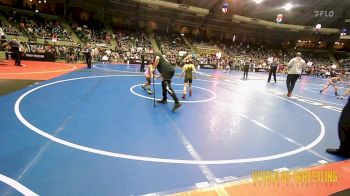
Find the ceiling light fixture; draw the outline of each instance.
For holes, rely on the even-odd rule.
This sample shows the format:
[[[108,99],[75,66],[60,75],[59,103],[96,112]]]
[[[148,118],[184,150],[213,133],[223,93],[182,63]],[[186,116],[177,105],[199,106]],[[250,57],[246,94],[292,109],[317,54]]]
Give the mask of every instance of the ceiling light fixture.
[[[252,0],[256,3],[259,4],[265,0]]]
[[[290,3],[286,3],[288,4],[285,4],[282,8],[288,11],[292,9],[293,7],[294,6]]]

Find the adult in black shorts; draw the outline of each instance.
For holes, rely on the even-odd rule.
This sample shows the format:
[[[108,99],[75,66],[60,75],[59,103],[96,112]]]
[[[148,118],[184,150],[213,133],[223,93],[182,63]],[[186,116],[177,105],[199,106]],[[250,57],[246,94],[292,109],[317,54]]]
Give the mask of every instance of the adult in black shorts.
[[[156,53],[155,61],[154,62],[154,66],[160,73],[162,77],[162,91],[163,99],[157,102],[159,103],[166,104],[167,102],[167,94],[168,92],[173,99],[174,99],[175,103],[175,104],[172,111],[174,112],[177,109],[181,106],[181,104],[178,99],[174,91],[171,86],[171,80],[175,73],[175,69],[173,65],[164,57],[159,53]]]
[[[339,148],[335,148],[337,149],[329,148],[325,151],[331,154],[347,157],[350,157],[350,97],[348,101],[348,102],[345,107],[344,107],[339,120],[338,125],[338,135],[340,140],[340,144]]]

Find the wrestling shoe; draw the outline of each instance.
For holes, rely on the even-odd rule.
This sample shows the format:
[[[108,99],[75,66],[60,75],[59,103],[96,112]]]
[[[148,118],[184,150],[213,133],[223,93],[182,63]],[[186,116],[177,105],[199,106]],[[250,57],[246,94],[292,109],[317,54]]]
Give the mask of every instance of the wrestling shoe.
[[[335,155],[346,157],[350,157],[350,153],[345,151],[346,150],[339,149],[341,148],[335,149],[331,148],[327,148],[326,151],[328,153]]]
[[[151,95],[154,93],[150,90],[147,90],[147,93]]]
[[[343,100],[345,98],[342,96],[338,96],[338,99]]]
[[[172,112],[174,112],[179,108],[181,107],[181,103],[180,102],[176,104],[175,104],[172,110]]]
[[[167,102],[167,100],[158,100],[157,103],[164,104],[168,103]]]
[[[186,95],[184,94],[183,93],[182,99],[186,99]]]

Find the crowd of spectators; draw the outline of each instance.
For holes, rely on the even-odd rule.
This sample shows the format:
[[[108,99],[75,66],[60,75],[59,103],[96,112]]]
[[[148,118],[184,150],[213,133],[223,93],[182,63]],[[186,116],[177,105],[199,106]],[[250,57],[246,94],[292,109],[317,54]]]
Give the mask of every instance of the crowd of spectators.
[[[249,61],[251,65],[251,71],[255,68],[269,68],[268,58],[272,56],[279,58],[281,63],[281,72],[286,71],[284,66],[293,56],[288,53],[282,52],[281,48],[276,50],[264,44],[251,42],[245,42],[236,40],[211,40],[205,37],[190,36],[186,36],[189,41],[197,48],[203,48],[209,50],[197,54],[186,44],[180,34],[169,34],[157,33],[155,37],[161,51],[175,65],[181,65],[185,57],[190,55],[196,64],[213,64],[218,68],[227,68],[237,70],[241,70],[245,62]],[[108,34],[103,23],[92,19],[72,24],[72,27],[83,43],[87,43],[94,44],[93,55],[94,60],[98,61],[121,62],[128,62],[132,60],[144,58],[146,60],[150,61],[154,59],[153,48],[146,34],[140,30],[133,30],[120,28],[115,30],[115,34]],[[0,22],[0,27],[5,35],[9,35],[22,36],[26,34],[33,38],[40,38],[61,41],[72,41],[71,36],[63,27],[60,21],[46,19],[37,14],[24,12],[22,13],[13,10],[11,11],[0,11],[6,17],[10,25],[5,25]],[[69,47],[56,45],[25,43],[25,52],[34,53],[52,53],[56,59],[64,59],[70,62],[75,62],[82,59],[82,46]],[[303,57],[307,63],[307,67],[304,73],[319,76],[331,76],[335,69],[334,65],[327,54],[320,54],[304,53]],[[345,58],[340,60],[341,65],[345,67],[350,67],[350,58]],[[117,43],[115,50],[108,50],[107,47],[111,45],[111,39],[115,39]]]
[[[336,52],[335,57],[341,66],[342,67],[346,69],[350,69],[350,56],[346,54],[342,53],[337,53]]]
[[[350,58],[344,58],[346,59],[341,59],[340,62],[343,67],[349,69],[350,67]]]
[[[3,11],[2,13],[7,19],[10,24],[18,28],[20,33],[26,33],[29,37],[34,38],[38,38],[47,40],[68,41],[72,42],[72,39],[70,33],[68,33],[59,20],[52,20],[44,18],[37,14],[33,13],[20,13],[16,11]],[[22,34],[17,34],[20,35]]]
[[[145,60],[151,61],[154,57],[154,53],[153,48],[147,36],[143,31],[139,31],[129,30],[123,28],[119,28],[115,30],[115,37],[117,42],[117,46],[115,51],[118,53],[120,59],[124,61],[126,61],[132,59],[141,59],[141,56],[143,56]]]
[[[100,44],[98,45],[110,46],[111,44],[112,35],[108,34],[103,23],[99,21],[92,19],[88,19],[90,20],[80,20],[79,22],[72,24],[72,28],[83,43]]]
[[[53,55],[56,61],[63,61],[71,63],[75,63],[80,61],[84,61],[84,47],[83,47],[79,45],[73,46],[61,46],[55,45],[55,46],[47,44],[24,43],[21,45],[25,48],[23,52],[27,53],[38,54],[42,54],[49,53]],[[115,51],[109,50],[108,48],[102,47],[96,47],[92,48],[92,55],[93,59],[91,59],[95,62],[121,62],[120,55]]]
[[[234,42],[229,45],[230,41],[220,41],[217,40],[213,41],[209,41],[205,42],[201,41],[199,45],[207,46],[211,46],[214,48],[220,48],[219,50],[215,50],[211,53],[201,54],[197,55],[197,60],[198,64],[213,64],[220,69],[242,70],[242,69],[246,61],[249,61],[251,71],[255,70],[255,68],[269,69],[269,64],[268,59],[271,57],[278,58],[280,63],[278,71],[281,73],[286,73],[287,69],[286,65],[293,56],[290,52],[270,47],[264,44],[257,43],[259,44],[244,42]],[[328,77],[336,75],[338,71],[337,66],[332,62],[327,54],[322,54],[304,53],[303,57],[308,66],[304,71],[304,74]],[[345,65],[350,62],[345,59],[341,62]],[[225,54],[221,54],[220,50]],[[219,57],[216,53],[220,53]]]
[[[215,43],[213,42],[205,36],[197,36],[190,34],[186,34],[186,37],[191,44],[193,45],[205,47],[211,47],[215,46]]]
[[[23,35],[18,29],[14,27],[10,24],[11,25],[5,25],[0,21],[1,34],[11,35],[16,36],[21,36]]]
[[[47,44],[26,43],[25,43],[21,45],[25,48],[23,52],[27,53],[38,54],[43,54],[48,53],[52,54],[57,61],[60,60],[68,62],[77,62],[82,59],[82,47],[78,46],[61,46],[55,45],[55,46]]]
[[[239,42],[241,43],[234,43],[229,46],[222,44],[221,47],[229,56],[234,57],[234,61],[242,61],[249,60],[253,61],[256,65],[256,67],[263,68],[267,67],[267,59],[273,55],[277,55],[277,52],[271,49],[266,47],[267,46],[257,44],[255,45],[251,43],[245,43]]]
[[[157,33],[155,37],[162,53],[167,55],[167,57],[171,62],[173,64],[180,66],[184,58],[191,53],[191,50],[189,46],[185,43],[180,34],[167,34]]]
[[[305,71],[304,69],[304,74],[325,77],[330,77],[335,76],[336,72],[337,66],[332,62],[327,53],[318,53],[320,54],[303,52],[303,57],[302,57],[305,61],[307,65]]]
[[[225,41],[219,40],[205,42],[202,40],[198,46],[212,46],[213,48],[210,53],[202,54],[198,54],[197,60],[199,64],[216,64],[217,68],[221,69],[242,70],[243,67],[246,61],[249,61],[251,66],[251,72],[256,68],[268,68],[267,59],[272,56],[279,57],[282,64],[283,62],[283,58],[280,50],[275,50],[261,44],[257,44],[245,42],[235,42],[224,40]]]
[[[304,41],[298,40],[298,42],[296,44],[296,50],[303,49],[327,49],[327,45],[326,42],[318,42],[308,41]]]

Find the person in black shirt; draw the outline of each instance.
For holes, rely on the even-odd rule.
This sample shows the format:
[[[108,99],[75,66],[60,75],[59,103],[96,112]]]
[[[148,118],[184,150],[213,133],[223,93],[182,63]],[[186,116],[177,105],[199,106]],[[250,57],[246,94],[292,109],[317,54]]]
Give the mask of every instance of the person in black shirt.
[[[276,73],[278,65],[278,63],[279,63],[277,58],[275,57],[274,56],[272,63],[270,65],[269,75],[268,80],[267,82],[269,83],[271,79],[271,75],[273,75],[275,83],[276,83]]]
[[[350,96],[348,102],[346,105],[343,109],[338,124],[338,134],[340,141],[340,147],[336,149],[330,148],[326,149],[326,153],[327,152],[331,154],[347,157],[350,157]]]
[[[248,79],[248,73],[250,65],[250,61],[248,60],[244,62],[243,71],[244,72],[243,79]]]
[[[167,102],[167,94],[168,92],[173,99],[174,99],[175,103],[175,104],[172,111],[174,112],[176,110],[180,107],[181,107],[181,104],[178,99],[174,91],[171,86],[171,80],[175,73],[175,69],[173,65],[164,57],[160,54],[162,53],[157,52],[156,55],[154,63],[154,69],[157,69],[160,73],[162,77],[163,81],[162,82],[162,91],[163,99],[157,102],[159,103],[166,104]]]
[[[92,51],[90,44],[87,44],[84,52],[85,56],[85,58],[87,65],[88,68],[91,69],[91,67],[92,53],[91,55]]]
[[[141,53],[141,63],[140,72],[145,72],[145,68],[144,70],[145,66],[144,62],[145,58],[145,54],[143,50]]]

